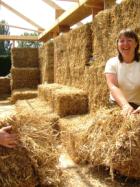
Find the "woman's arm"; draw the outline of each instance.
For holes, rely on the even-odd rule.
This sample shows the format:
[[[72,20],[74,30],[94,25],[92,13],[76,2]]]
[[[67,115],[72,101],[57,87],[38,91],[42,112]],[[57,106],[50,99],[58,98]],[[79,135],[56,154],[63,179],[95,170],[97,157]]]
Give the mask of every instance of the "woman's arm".
[[[132,106],[129,104],[122,92],[119,88],[118,86],[117,75],[113,73],[108,73],[104,74],[106,75],[107,84],[111,93],[118,105],[122,108],[123,112],[123,114],[127,116],[131,114],[134,110]]]

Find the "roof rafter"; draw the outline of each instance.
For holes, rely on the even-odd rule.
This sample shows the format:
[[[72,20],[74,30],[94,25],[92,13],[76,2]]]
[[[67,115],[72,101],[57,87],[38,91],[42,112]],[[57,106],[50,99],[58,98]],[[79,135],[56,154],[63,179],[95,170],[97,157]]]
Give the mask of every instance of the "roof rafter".
[[[0,26],[6,26],[14,28],[22,29],[25,30],[32,31],[40,33],[43,31],[41,31],[28,28],[26,28],[18,26],[12,25],[1,23],[0,22]]]
[[[38,41],[38,36],[24,36],[10,35],[0,35],[0,41],[3,40],[11,40],[15,41],[19,40],[26,41]]]
[[[55,9],[55,18],[57,18],[65,12],[66,11],[54,2],[51,0],[41,0],[50,6]]]
[[[55,33],[55,35],[60,34],[58,33],[63,32],[63,28],[67,28],[64,30],[67,31],[69,27],[77,23],[86,17],[90,15],[94,15],[93,16],[99,12],[100,11],[104,9],[104,0],[79,0],[79,3],[75,4],[75,6],[73,8],[66,11],[59,17],[50,29],[43,32],[39,35],[39,40],[42,41],[46,41],[53,37]]]
[[[51,0],[41,0],[50,6],[55,9],[59,9],[64,10],[64,9]]]
[[[44,30],[44,28],[43,28],[39,25],[37,24],[33,21],[19,12],[15,9],[7,4],[1,0],[0,0],[0,4],[6,8],[11,11],[15,14],[23,19],[29,23],[37,28],[39,29],[37,30]]]

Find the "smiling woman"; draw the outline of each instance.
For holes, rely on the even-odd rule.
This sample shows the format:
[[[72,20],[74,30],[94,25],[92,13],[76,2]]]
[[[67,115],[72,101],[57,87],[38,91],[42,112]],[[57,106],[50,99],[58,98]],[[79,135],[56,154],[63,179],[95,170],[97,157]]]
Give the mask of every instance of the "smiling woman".
[[[120,32],[117,43],[118,55],[119,56],[111,58],[107,61],[105,69],[105,73],[107,81],[108,86],[110,90],[110,101],[114,103],[116,102],[122,109],[122,111],[125,116],[129,116],[131,114],[135,114],[140,113],[140,64],[139,60],[140,60],[138,52],[139,46],[139,41],[138,37],[134,31],[130,29],[125,29]]]

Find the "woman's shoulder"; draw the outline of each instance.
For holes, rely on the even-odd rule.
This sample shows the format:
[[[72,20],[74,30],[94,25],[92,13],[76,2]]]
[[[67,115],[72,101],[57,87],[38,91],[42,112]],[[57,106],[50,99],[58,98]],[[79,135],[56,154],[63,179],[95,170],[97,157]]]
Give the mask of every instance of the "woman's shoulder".
[[[109,62],[114,62],[112,63],[116,62],[119,62],[118,56],[115,56],[110,58],[106,61]]]
[[[113,65],[114,66],[118,64],[119,62],[118,56],[114,56],[116,57],[110,57],[112,58],[108,59],[106,65]]]
[[[107,62],[105,66],[105,71],[103,72],[108,73],[116,73],[118,65],[119,60],[117,56],[110,58]]]

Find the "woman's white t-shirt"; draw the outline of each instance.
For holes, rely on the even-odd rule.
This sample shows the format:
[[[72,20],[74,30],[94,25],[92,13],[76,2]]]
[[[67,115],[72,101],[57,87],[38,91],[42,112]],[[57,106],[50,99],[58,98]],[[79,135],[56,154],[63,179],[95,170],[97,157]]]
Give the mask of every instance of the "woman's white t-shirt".
[[[131,63],[127,63],[123,62],[121,64],[118,58],[119,57],[114,57],[110,59],[109,59],[106,64],[105,69],[105,73],[112,73],[117,75],[117,78],[119,87],[124,95],[128,102],[132,102],[136,104],[140,105],[140,62],[137,62],[135,61]],[[110,96],[112,100],[115,100],[111,94]]]

